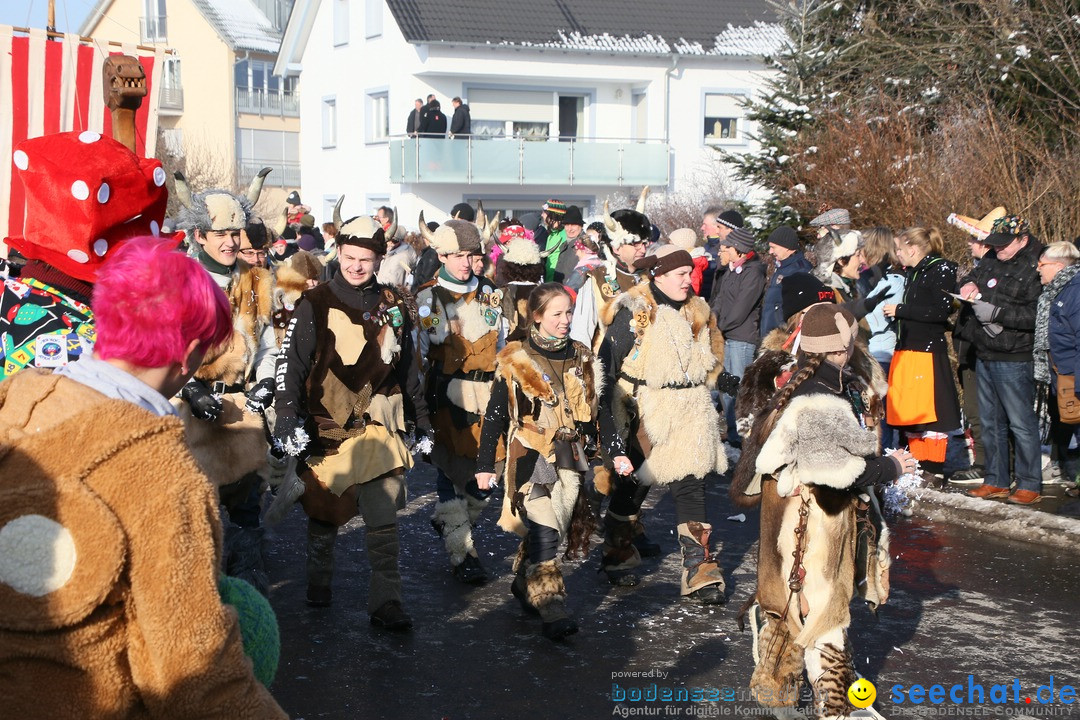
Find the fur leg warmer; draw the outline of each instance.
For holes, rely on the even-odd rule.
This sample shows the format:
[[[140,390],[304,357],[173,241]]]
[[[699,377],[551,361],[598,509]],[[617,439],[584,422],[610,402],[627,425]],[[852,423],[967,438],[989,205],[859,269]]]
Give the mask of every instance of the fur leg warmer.
[[[563,577],[556,561],[550,560],[541,563],[530,565],[526,572],[526,590],[528,603],[537,610],[545,623],[550,623],[569,617],[565,606],[566,592]]]
[[[369,613],[373,613],[390,600],[401,602],[401,579],[399,567],[399,537],[397,524],[374,528],[367,528],[365,541],[367,555],[371,570],[368,604]]]
[[[752,695],[760,705],[768,707],[797,707],[802,678],[804,649],[796,644],[787,627],[777,618],[761,613],[765,620],[756,637],[756,647],[759,654],[750,683]],[[759,611],[756,606],[751,612]]]
[[[338,526],[309,518],[307,536],[307,579],[309,587],[331,587],[334,565],[334,546],[338,532]]]
[[[857,678],[854,668],[850,646],[845,629],[837,627],[824,634],[810,647],[806,649],[804,656],[807,674],[814,692],[814,703],[817,716],[823,718],[839,718],[853,713],[855,709],[848,700],[847,690]]]
[[[678,534],[682,556],[681,595],[686,596],[708,585],[718,585],[720,590],[724,592],[724,580],[715,556],[710,552],[709,539],[712,528],[710,524],[696,522],[678,524]]]
[[[432,520],[433,524],[439,529],[449,555],[452,566],[460,565],[468,554],[476,555],[471,531],[470,510],[465,499],[459,497],[449,501],[441,502],[436,505]]]
[[[602,552],[601,568],[605,571],[626,571],[635,568],[641,564],[641,557],[639,552],[633,544],[633,527],[629,518],[616,515],[609,510],[604,519],[605,537]]]

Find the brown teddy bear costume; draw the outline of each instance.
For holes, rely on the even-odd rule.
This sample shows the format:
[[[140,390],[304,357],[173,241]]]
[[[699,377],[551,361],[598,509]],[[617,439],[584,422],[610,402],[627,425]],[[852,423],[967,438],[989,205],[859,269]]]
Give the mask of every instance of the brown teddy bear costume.
[[[871,389],[870,378],[857,373],[850,361],[857,332],[855,317],[847,310],[829,303],[809,307],[800,328],[797,370],[757,417],[735,472],[731,493],[736,502],[744,506],[761,505],[758,581],[750,616],[755,633],[755,668],[750,684],[760,704],[776,707],[797,705],[804,668],[814,691],[815,711],[819,717],[836,717],[853,712],[845,692],[856,678],[847,633],[850,599],[856,589],[874,609],[888,598],[888,535],[878,508],[873,486],[895,481],[901,467],[894,459],[877,457],[877,424],[882,414],[881,398]],[[848,352],[843,368],[826,358],[829,353]]]

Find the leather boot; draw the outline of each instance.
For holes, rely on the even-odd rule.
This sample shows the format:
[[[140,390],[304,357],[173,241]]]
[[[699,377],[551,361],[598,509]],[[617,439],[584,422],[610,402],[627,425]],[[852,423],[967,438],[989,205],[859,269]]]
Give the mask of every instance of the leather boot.
[[[331,604],[332,597],[331,586],[334,564],[333,550],[338,531],[338,526],[309,518],[308,522],[307,545],[307,604],[314,607],[325,607]]]
[[[566,592],[562,574],[555,560],[549,560],[528,566],[525,576],[528,603],[537,610],[542,620],[542,635],[553,640],[560,640],[569,635],[576,633],[578,629],[576,622],[571,618],[565,607]]]
[[[645,528],[639,515],[630,516],[633,536],[632,542],[639,552],[642,557],[657,557],[661,555],[661,546],[646,535]]]
[[[633,543],[633,531],[630,519],[616,515],[609,510],[604,519],[605,539],[602,548],[601,570],[606,573],[609,582],[613,585],[628,587],[637,585],[639,580],[633,569],[641,564],[641,555]]]
[[[719,605],[726,603],[724,579],[715,557],[711,554],[709,546],[709,537],[711,533],[711,525],[698,522],[690,522],[677,525],[682,558],[681,596],[705,605]]]

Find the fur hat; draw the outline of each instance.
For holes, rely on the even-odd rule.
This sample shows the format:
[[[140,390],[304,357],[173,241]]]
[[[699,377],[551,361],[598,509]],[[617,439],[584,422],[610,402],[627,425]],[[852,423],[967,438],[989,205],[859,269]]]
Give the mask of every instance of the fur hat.
[[[322,263],[311,253],[304,251],[299,251],[276,266],[275,273],[275,291],[279,304],[293,306],[307,287],[309,280],[319,281],[323,268]]]
[[[671,245],[689,251],[702,245],[696,232],[690,228],[680,228],[673,231],[669,234],[669,241]]]
[[[814,255],[816,259],[814,274],[820,279],[824,281],[830,280],[834,272],[835,263],[841,259],[852,256],[863,243],[861,234],[857,231],[848,231],[842,232],[831,229],[823,236],[814,247]]]
[[[796,251],[800,249],[799,239],[796,230],[786,225],[782,225],[773,230],[766,241],[770,244],[775,244],[789,250]]]
[[[747,230],[741,227],[738,227],[730,231],[726,238],[720,241],[719,245],[735,248],[740,254],[745,254],[753,250],[755,242],[754,236]]]
[[[990,233],[996,221],[1006,216],[1008,211],[1000,205],[992,210],[979,221],[972,218],[954,213],[950,214],[947,219],[948,223],[962,230],[980,241],[984,240]]]
[[[833,225],[851,225],[850,213],[845,209],[835,208],[830,208],[826,205],[821,205],[820,214],[810,221],[810,225],[814,227],[823,227]]]
[[[467,203],[462,202],[455,205],[451,208],[450,214],[451,218],[462,220],[470,222],[474,222],[476,218],[476,212],[472,206]]]
[[[857,333],[857,322],[853,314],[846,308],[827,303],[811,305],[802,318],[800,333],[800,349],[807,353],[829,353],[846,351],[855,340]]]
[[[483,251],[480,231],[476,224],[465,220],[453,219],[447,221],[441,225],[433,232],[426,229],[427,225],[421,212],[419,220],[421,231],[429,246],[436,250],[439,255],[447,255],[459,252],[479,253]]]
[[[174,174],[174,188],[182,207],[178,216],[178,227],[185,230],[192,238],[194,229],[202,232],[243,230],[248,224],[252,208],[260,196],[266,176],[272,171],[270,167],[262,169],[252,180],[246,194],[242,196],[224,189],[217,188],[193,194],[183,174],[178,171]]]
[[[266,226],[259,218],[251,218],[248,224],[241,234],[241,250],[250,249],[262,249],[266,247],[268,240],[268,235]]]
[[[369,249],[378,256],[386,255],[386,239],[387,233],[380,224],[370,216],[364,215],[354,217],[346,222],[342,222],[341,209],[344,199],[343,194],[336,203],[333,213],[333,224],[338,232],[334,239],[337,245],[350,245]],[[388,231],[391,236],[397,231],[397,214],[395,209],[394,218]]]
[[[744,219],[741,214],[734,210],[728,210],[721,213],[717,218],[717,223],[733,229],[744,227]]]
[[[811,274],[804,272],[796,272],[781,278],[780,285],[782,302],[781,306],[784,320],[786,321],[799,312],[813,305],[821,303],[835,303],[835,291],[827,286]]]
[[[97,269],[108,259],[119,244],[135,236],[159,235],[167,204],[166,173],[158,160],[140,158],[116,141],[92,131],[53,134],[20,142],[11,157],[25,192],[25,219],[22,237],[7,238],[8,244],[27,259],[43,261],[72,277],[87,282],[95,282]]]

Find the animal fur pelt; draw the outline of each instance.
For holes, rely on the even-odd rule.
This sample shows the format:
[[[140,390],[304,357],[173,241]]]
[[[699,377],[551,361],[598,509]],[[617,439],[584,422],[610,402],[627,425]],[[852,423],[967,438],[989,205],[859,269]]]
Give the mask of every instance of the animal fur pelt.
[[[244,410],[245,398],[242,393],[222,396],[223,411],[218,420],[212,423],[194,417],[188,404],[184,400],[174,399],[172,403],[184,424],[186,444],[199,466],[215,485],[221,486],[236,482],[253,471],[265,476],[269,475],[266,457],[267,447],[262,416]]]
[[[262,330],[270,324],[273,310],[273,278],[269,271],[249,265],[242,260],[237,260],[228,294],[233,313],[234,336],[222,351],[207,356],[195,375],[198,379],[211,382],[220,381],[233,385],[243,381],[250,375]]]
[[[777,492],[787,498],[799,485],[818,485],[840,489],[848,489],[865,469],[865,457],[876,453],[878,444],[877,434],[873,429],[862,427],[854,416],[849,402],[844,398],[821,394],[795,397],[784,410],[761,447],[754,467],[758,474],[774,475],[778,481]]]
[[[313,255],[305,251],[299,251],[283,263],[277,266],[275,273],[275,306],[292,308],[298,300],[300,296],[308,287],[308,282],[312,280],[318,280],[323,268],[322,263]]]

